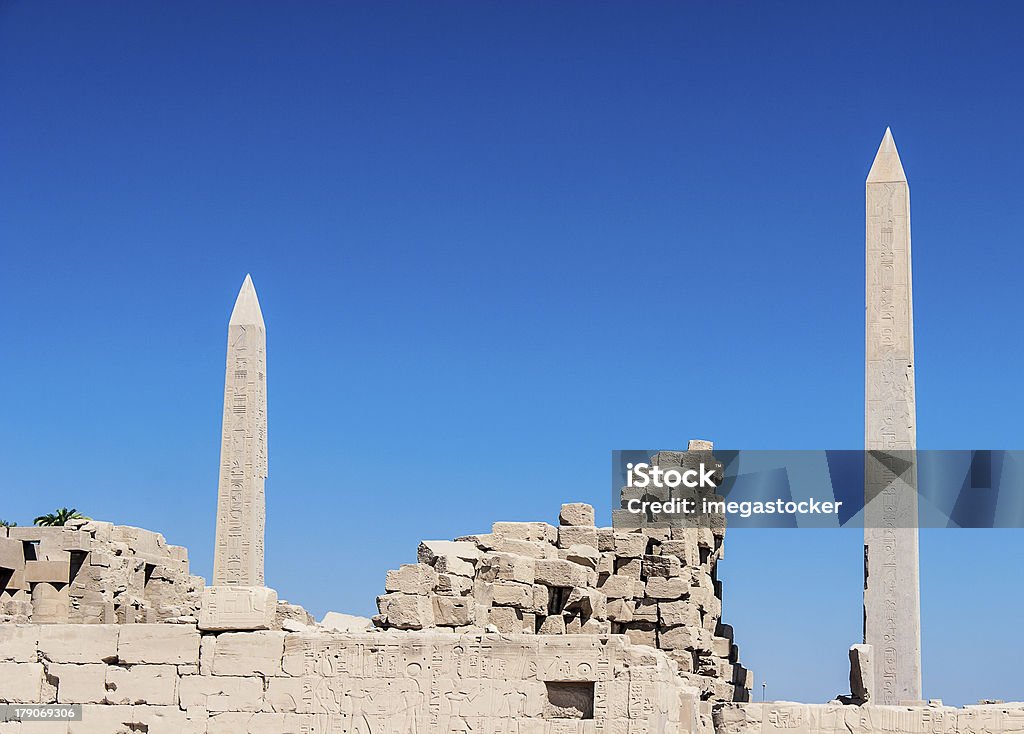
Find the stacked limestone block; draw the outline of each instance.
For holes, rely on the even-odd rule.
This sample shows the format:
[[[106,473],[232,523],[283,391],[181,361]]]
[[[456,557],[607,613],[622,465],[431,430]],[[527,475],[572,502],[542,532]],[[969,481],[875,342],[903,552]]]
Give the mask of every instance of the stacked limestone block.
[[[155,622],[194,617],[198,610],[203,579],[189,574],[187,550],[183,547],[168,545],[162,535],[142,529],[89,520],[75,520],[62,527],[28,527],[0,528],[0,622],[73,623],[89,624]]]
[[[677,663],[680,676],[700,690],[703,700],[748,700],[753,676],[738,663],[738,654],[729,626],[720,624],[721,608],[720,588],[715,582],[715,564],[720,555],[721,539],[711,528],[678,530],[638,529],[633,532],[595,527],[593,507],[583,504],[563,504],[558,528],[542,522],[495,522],[491,533],[463,537],[453,541],[424,541],[418,548],[418,561],[388,572],[374,623],[384,629],[418,630],[437,627],[459,632],[491,631],[505,633],[551,635],[574,634],[623,634],[634,643],[662,649]]]
[[[943,706],[940,700],[926,705],[906,706],[844,705],[837,702],[826,704],[804,704],[784,702],[715,705],[713,718],[716,734],[839,734],[885,732],[926,732],[930,734],[1024,734],[1024,703],[983,704],[958,708]]]
[[[266,631],[203,633],[193,625],[0,625],[0,703],[83,704],[81,722],[0,723],[0,731],[48,734],[403,734],[415,732],[569,733],[710,734],[710,705],[700,705],[695,692],[676,676],[674,663],[658,651],[630,644],[626,638],[513,636],[430,633],[350,633]]]

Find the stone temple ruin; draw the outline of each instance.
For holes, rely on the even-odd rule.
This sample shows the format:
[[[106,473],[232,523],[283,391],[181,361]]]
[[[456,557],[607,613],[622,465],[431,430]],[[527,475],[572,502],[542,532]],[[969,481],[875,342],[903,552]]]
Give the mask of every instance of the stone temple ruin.
[[[16,527],[0,529],[0,623],[91,624],[109,624],[154,623],[197,614],[204,582],[201,577],[189,575],[187,550],[179,546],[168,545],[162,535],[145,530],[89,520],[72,520],[64,527]]]
[[[417,562],[386,573],[385,594],[377,599],[380,612],[373,622],[383,629],[431,629],[508,634],[569,635],[623,635],[633,643],[662,650],[675,664],[680,678],[695,688],[701,700],[748,701],[753,678],[739,663],[731,628],[721,623],[721,585],[715,582],[715,569],[724,534],[696,528],[627,532],[595,527],[593,507],[583,504],[562,505],[559,528],[540,522],[495,522],[491,533],[467,536],[453,541],[425,541],[419,545]]]
[[[78,704],[82,715],[74,720],[4,721],[17,706],[0,707],[0,733],[123,734],[661,734],[1024,734],[1024,704],[982,704],[959,709],[921,700],[916,532],[865,531],[865,644],[851,647],[851,693],[824,704],[751,703],[752,674],[741,665],[731,626],[722,622],[723,588],[716,569],[724,548],[725,522],[687,528],[597,528],[590,505],[562,504],[557,526],[542,522],[498,522],[486,533],[420,543],[414,561],[386,573],[373,620],[330,613],[319,624],[299,606],[278,599],[263,577],[267,435],[265,326],[253,283],[247,276],[229,321],[213,585],[189,573],[187,552],[149,531],[80,519],[58,528],[0,528],[0,704]],[[909,199],[902,167],[888,130],[868,179],[868,360],[866,442],[869,448],[902,449],[914,447],[913,353],[909,303]],[[661,452],[651,462],[675,466],[712,452],[710,442],[691,441],[687,452]],[[898,581],[915,593],[892,597]]]

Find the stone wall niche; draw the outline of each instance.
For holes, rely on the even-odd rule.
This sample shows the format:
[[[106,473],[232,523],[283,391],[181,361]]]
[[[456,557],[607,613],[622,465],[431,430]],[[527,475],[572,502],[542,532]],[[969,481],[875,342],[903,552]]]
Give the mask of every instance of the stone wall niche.
[[[591,682],[550,682],[545,682],[547,696],[544,708],[544,717],[559,719],[594,719],[595,684]]]

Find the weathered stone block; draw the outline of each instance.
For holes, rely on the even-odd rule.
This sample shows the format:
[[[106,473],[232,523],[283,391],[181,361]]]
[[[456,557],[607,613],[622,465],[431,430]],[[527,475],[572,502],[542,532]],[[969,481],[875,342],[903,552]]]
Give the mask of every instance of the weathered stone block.
[[[699,565],[699,554],[696,543],[696,537],[692,542],[689,540],[679,540],[675,539],[663,541],[659,548],[661,556],[672,556],[679,559],[680,563],[685,566]]]
[[[666,651],[671,658],[676,661],[680,672],[689,673],[694,672],[695,665],[694,654],[687,650],[674,650],[670,651]]]
[[[631,643],[635,645],[644,645],[652,647],[657,647],[657,633],[653,628],[649,629],[636,627],[628,627],[625,632]]]
[[[531,612],[523,611],[522,616],[522,632],[525,634],[535,634],[537,623],[537,615]]]
[[[547,635],[562,635],[566,634],[566,627],[564,619],[561,614],[555,614],[544,618],[536,634]]]
[[[592,617],[582,624],[581,629],[581,634],[605,635],[610,633],[610,623],[606,620],[600,620]]]
[[[552,542],[557,536],[557,530],[546,522],[497,522],[492,525],[492,534],[506,539],[547,542]]]
[[[102,663],[82,664],[58,663],[49,663],[46,668],[47,675],[52,679],[56,679],[57,695],[57,702],[66,704],[75,703],[102,703],[106,696],[105,679],[108,666]]]
[[[455,542],[468,542],[476,545],[481,551],[496,550],[496,537],[489,533],[483,534],[474,534],[462,536],[455,538]]]
[[[0,662],[37,662],[37,627],[33,625],[0,624]]]
[[[521,584],[512,582],[496,582],[490,585],[491,596],[493,604],[501,606],[513,606],[522,609],[530,609],[533,605],[533,590],[532,585]]]
[[[607,602],[607,615],[610,620],[622,623],[633,621],[633,605],[622,599],[614,599]]]
[[[70,582],[70,556],[67,561],[57,560],[26,560],[24,569],[25,579],[28,583],[44,582],[58,584],[66,584]]]
[[[17,540],[13,540],[4,536],[0,538],[0,568],[6,569],[10,571],[19,570],[23,570],[25,566],[24,552],[22,542]]]
[[[596,584],[596,573],[570,561],[560,560],[538,560],[535,565],[535,578],[537,582],[548,586],[559,587],[590,586],[592,578]]]
[[[591,505],[583,503],[568,503],[561,506],[559,518],[560,525],[565,526],[594,526],[594,509]]]
[[[433,569],[438,573],[473,578],[475,573],[475,568],[473,563],[464,559],[454,556],[446,555],[435,558]]]
[[[594,546],[576,544],[570,546],[559,555],[564,554],[564,559],[577,564],[596,571],[600,557],[600,554]]]
[[[614,536],[615,546],[615,555],[621,558],[639,558],[647,553],[648,538],[641,533],[628,533],[616,532]]]
[[[435,596],[433,599],[435,624],[443,626],[457,627],[472,624],[475,618],[475,604],[471,598],[443,596]]]
[[[108,666],[106,670],[106,702],[114,704],[144,704],[160,706],[177,705],[177,684],[178,678],[176,666],[170,665],[134,665],[129,667]]]
[[[616,575],[628,577],[638,581],[642,578],[642,559],[638,558],[616,558],[614,565]]]
[[[717,656],[726,659],[730,658],[733,646],[732,642],[726,638],[716,637],[712,636],[712,653]]]
[[[396,593],[390,593],[377,598],[379,611],[386,616],[388,625],[400,629],[423,629],[434,625],[433,605],[429,597]]]
[[[599,590],[581,587],[576,587],[571,590],[565,604],[564,611],[578,613],[585,617],[592,617],[598,619],[607,619],[607,606],[606,597]]]
[[[658,605],[656,601],[651,599],[642,599],[636,601],[633,606],[633,613],[634,621],[641,622],[647,622],[653,625],[658,621]]]
[[[713,654],[713,637],[703,629],[698,627],[689,627],[681,626],[659,632],[658,637],[659,648],[670,650],[684,649],[706,654]]]
[[[267,679],[263,710],[273,712],[295,712],[302,705],[304,688],[309,682],[300,677],[275,677]]]
[[[682,625],[687,625],[695,627],[702,627],[702,620],[699,606],[689,601],[681,600],[680,601],[660,602],[658,605],[659,621],[662,626],[667,628]]]
[[[507,553],[488,553],[482,558],[478,567],[478,577],[485,581],[511,581],[529,584],[534,583],[534,574],[535,558]]]
[[[163,624],[122,625],[117,646],[117,657],[121,663],[132,664],[199,664],[200,635],[196,627],[191,625]]]
[[[38,703],[42,702],[41,694],[43,686],[43,665],[37,662],[33,663],[22,663],[6,662],[0,664],[0,702],[9,703]]]
[[[533,603],[531,611],[540,615],[546,615],[547,613],[550,597],[549,587],[539,584],[532,585],[533,597]]]
[[[258,675],[269,676],[282,675],[282,662],[285,632],[275,631],[252,631],[250,632],[224,633],[217,636],[213,657],[212,669],[213,675],[240,676]]]
[[[691,587],[687,592],[690,600],[699,606],[702,612],[715,618],[721,618],[721,601],[715,594],[713,590],[697,587]],[[675,581],[674,578],[668,581]]]
[[[655,555],[646,555],[643,557],[642,574],[649,578],[656,577],[673,578],[681,575],[682,570],[682,566],[678,558],[673,556]]]
[[[324,627],[330,630],[348,632],[357,632],[366,631],[372,628],[372,623],[370,619],[366,617],[335,612],[327,612],[319,623]]]
[[[481,552],[474,543],[457,541],[422,541],[419,545],[417,554],[419,562],[431,565],[440,557],[448,556],[474,562],[480,557]]]
[[[421,563],[414,564],[403,564],[398,570],[390,570],[386,572],[385,588],[386,592],[397,592],[413,594],[429,594],[436,586],[438,579],[438,572],[429,565]]]
[[[253,712],[261,710],[263,702],[263,682],[261,678],[254,677],[196,676],[185,676],[180,679],[179,688],[179,705],[186,710],[193,707],[205,709],[210,712],[238,711]]]
[[[118,638],[121,627],[117,625],[83,625],[60,624],[41,626],[37,628],[39,654],[48,661],[62,663],[93,663],[116,659],[118,652]]]
[[[265,713],[249,714],[225,712],[215,714],[210,717],[202,734],[305,734],[320,731],[319,727],[323,717],[311,714],[283,713]],[[350,731],[356,732],[370,729],[360,724],[358,727],[354,726]]]
[[[110,568],[113,558],[111,554],[107,552],[94,550],[89,554],[88,561],[89,566],[103,568]]]
[[[204,631],[238,631],[268,629],[273,623],[278,601],[277,591],[264,587],[214,586],[204,588],[202,597],[198,627]]]
[[[135,727],[134,731],[141,731],[132,715],[132,705],[112,705],[92,703],[84,703],[82,707],[82,721],[68,722],[66,730],[60,730],[61,734],[66,731],[72,734],[93,734],[93,732],[102,732],[106,734],[122,734],[133,731],[128,727]],[[0,724],[0,732],[6,732]],[[101,687],[103,682],[102,674],[100,678]]]
[[[672,578],[655,577],[647,579],[646,588],[646,593],[647,597],[655,599],[672,600],[682,598],[688,594],[690,588],[686,579],[679,577]]]
[[[436,591],[438,594],[450,596],[460,596],[468,594],[472,590],[473,582],[470,578],[453,574],[443,573],[439,573]]]
[[[567,549],[575,545],[580,545],[591,546],[596,552],[598,543],[597,530],[592,526],[563,526],[558,529],[558,548]]]
[[[92,539],[89,533],[82,531],[67,530],[62,537],[62,550],[67,551],[89,552],[92,547]]]
[[[523,614],[521,610],[511,607],[493,607],[489,610],[488,617],[488,623],[494,625],[499,633],[516,634],[523,633],[525,628]],[[530,632],[534,632],[531,628]]]
[[[131,707],[132,725],[125,730],[131,732],[147,732],[147,734],[206,734],[206,720],[205,715],[198,720],[191,720],[187,713],[174,706],[134,705]]]
[[[499,545],[499,549],[503,552],[516,555],[537,559],[549,559],[557,557],[557,549],[552,545],[545,541],[533,541],[514,539],[502,539]]]
[[[644,589],[644,584],[629,577],[614,575],[606,578],[603,583],[599,583],[598,588],[610,599],[630,599],[639,596],[643,597]]]

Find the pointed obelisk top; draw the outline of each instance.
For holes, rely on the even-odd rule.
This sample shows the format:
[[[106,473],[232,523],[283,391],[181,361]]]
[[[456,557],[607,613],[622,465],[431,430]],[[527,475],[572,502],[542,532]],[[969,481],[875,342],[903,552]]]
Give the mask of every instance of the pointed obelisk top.
[[[256,325],[265,328],[264,320],[255,289],[250,275],[247,274],[238,295],[228,325]]]
[[[898,182],[907,183],[907,179],[890,129],[887,127],[866,180],[868,184],[875,183]]]

